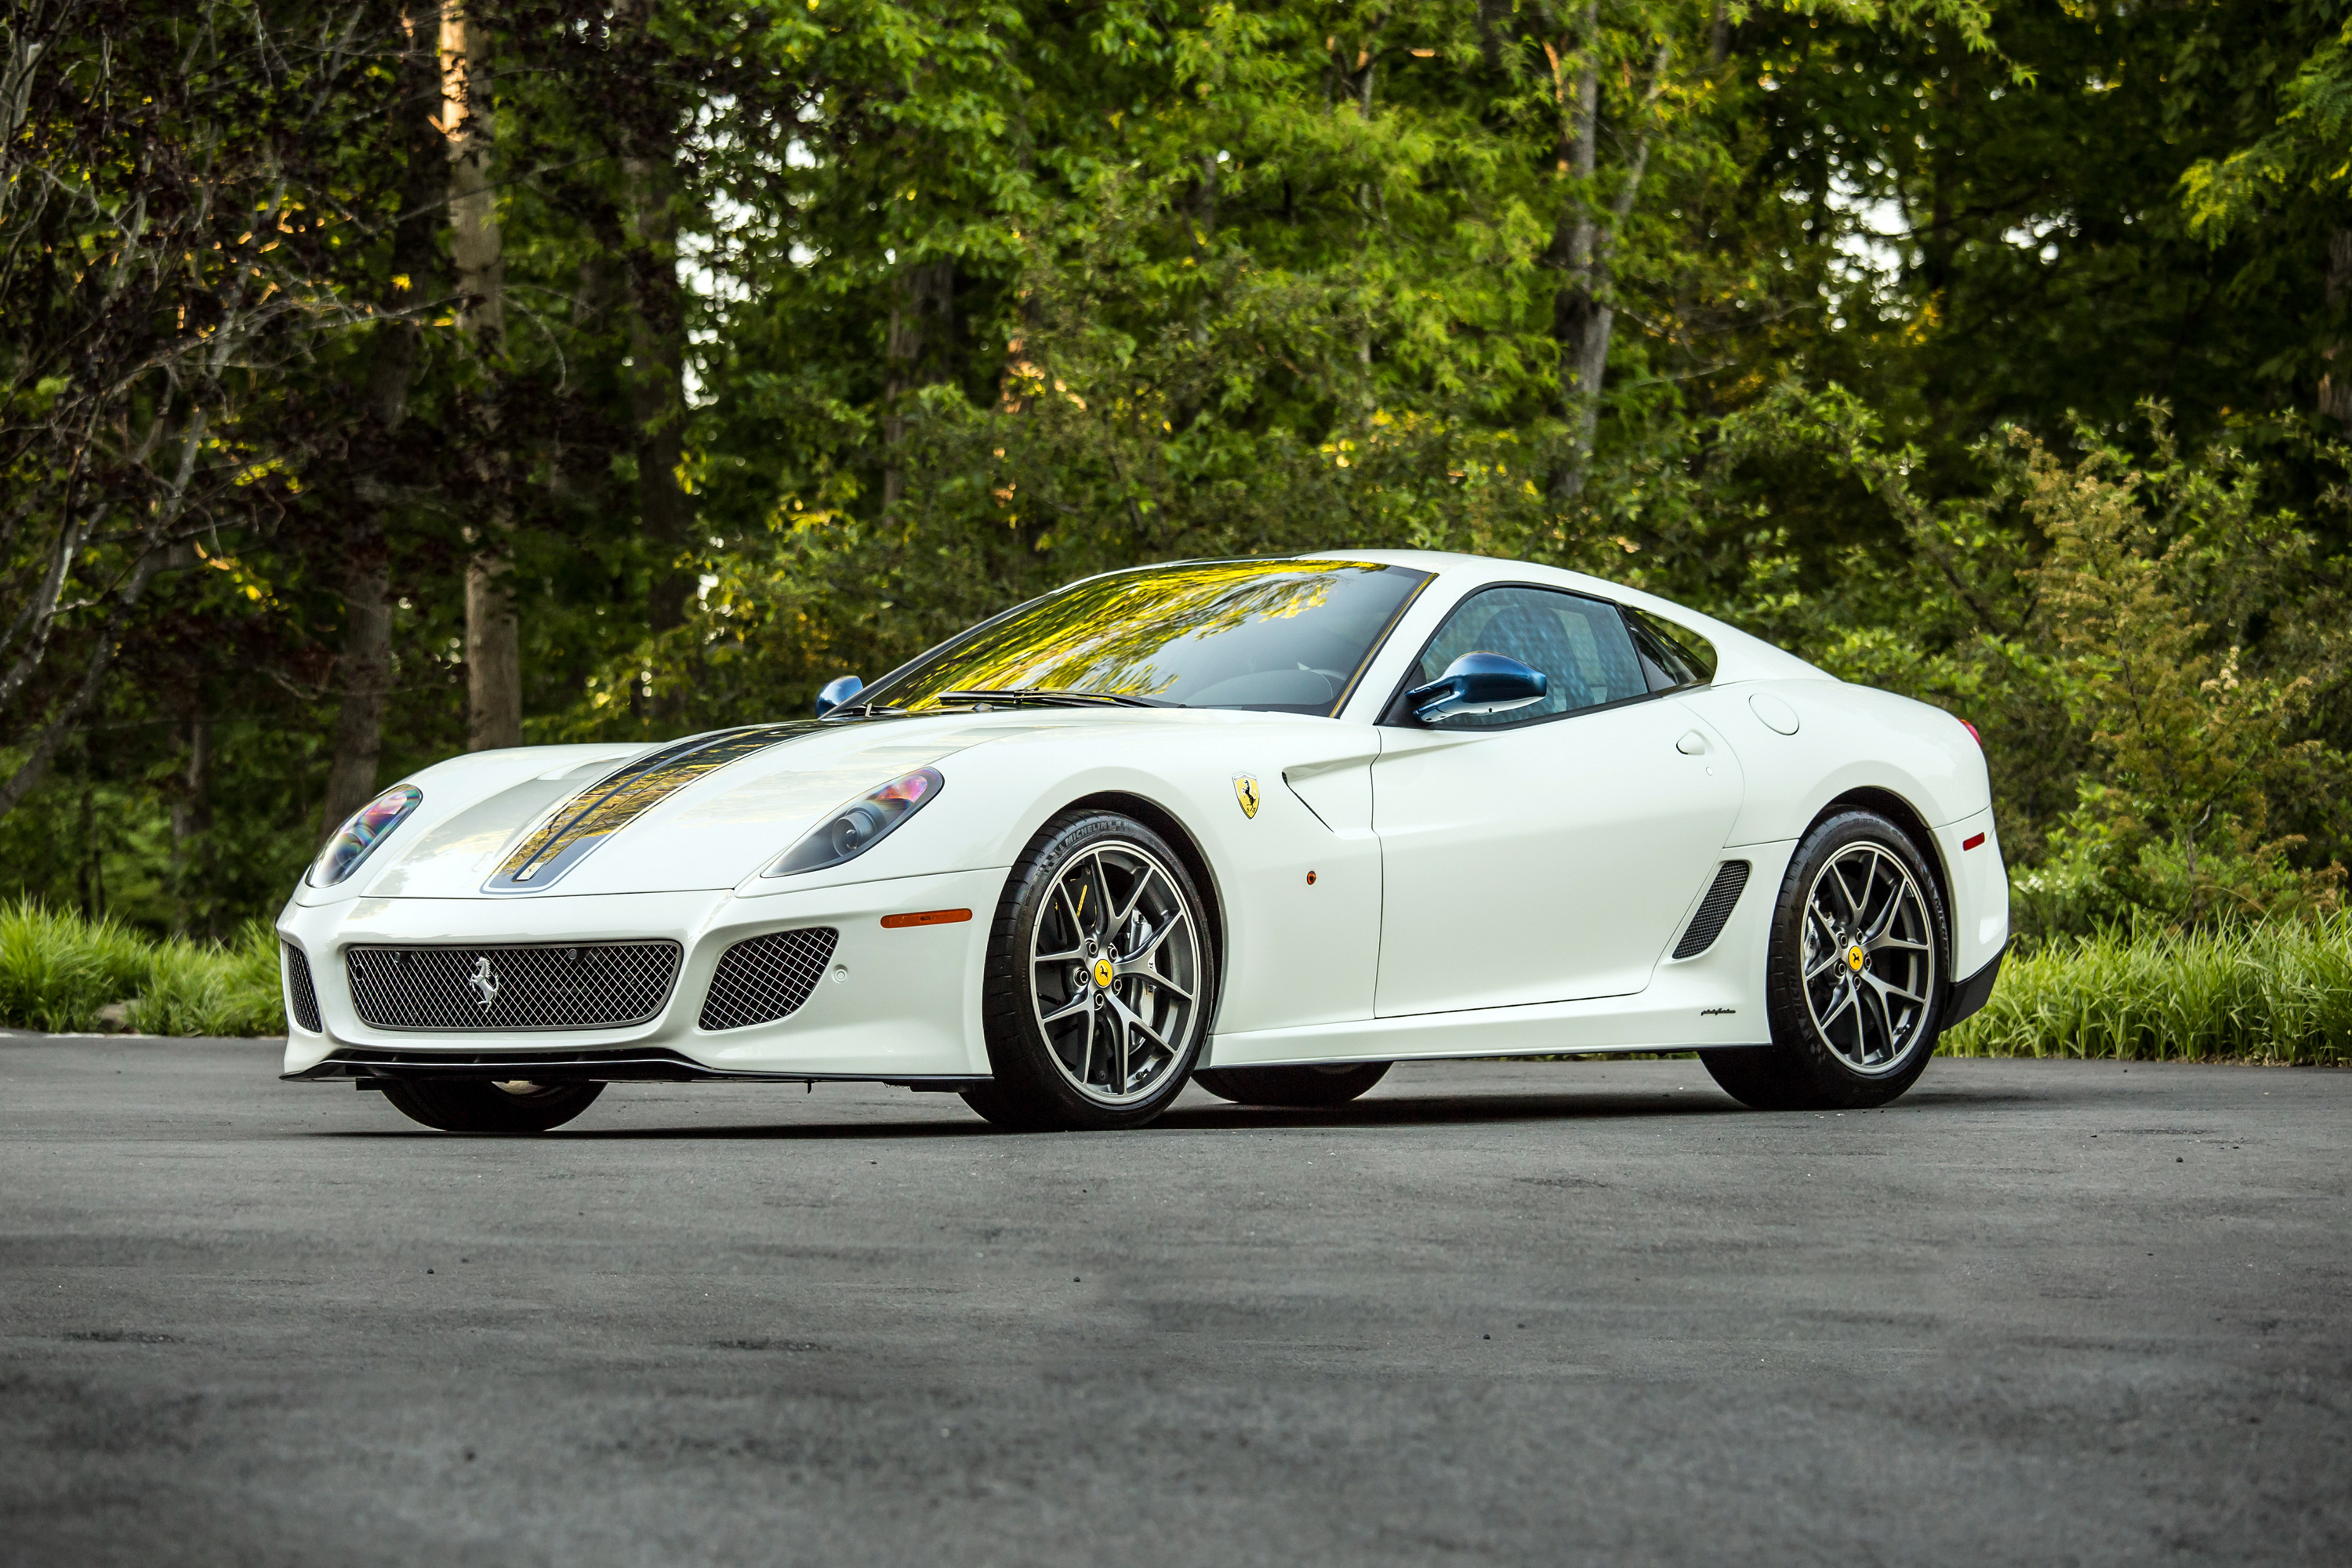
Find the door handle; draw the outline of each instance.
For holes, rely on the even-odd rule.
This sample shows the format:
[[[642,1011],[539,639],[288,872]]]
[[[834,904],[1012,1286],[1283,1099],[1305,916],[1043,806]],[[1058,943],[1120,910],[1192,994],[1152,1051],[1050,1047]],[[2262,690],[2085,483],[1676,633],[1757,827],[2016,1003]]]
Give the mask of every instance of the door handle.
[[[1706,738],[1695,730],[1685,733],[1675,742],[1675,749],[1681,753],[1696,756],[1706,753],[1709,749]]]

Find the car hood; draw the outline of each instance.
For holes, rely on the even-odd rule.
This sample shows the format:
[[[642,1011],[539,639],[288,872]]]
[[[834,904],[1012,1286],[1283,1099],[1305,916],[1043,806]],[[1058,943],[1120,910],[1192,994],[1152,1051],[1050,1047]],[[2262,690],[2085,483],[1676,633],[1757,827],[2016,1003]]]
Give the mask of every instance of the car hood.
[[[776,858],[826,813],[900,775],[1008,731],[959,715],[952,718],[753,726],[656,746],[574,746],[528,748],[456,758],[413,776],[424,797],[415,816],[394,832],[348,882],[333,889],[301,889],[297,900],[309,905],[346,897],[505,899],[731,889]]]

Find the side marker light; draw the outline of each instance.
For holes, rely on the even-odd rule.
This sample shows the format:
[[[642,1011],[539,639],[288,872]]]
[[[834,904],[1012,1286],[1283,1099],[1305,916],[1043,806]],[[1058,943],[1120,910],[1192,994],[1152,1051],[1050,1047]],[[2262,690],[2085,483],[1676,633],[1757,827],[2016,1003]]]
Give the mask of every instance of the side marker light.
[[[954,909],[887,915],[881,918],[880,924],[885,930],[967,922],[972,919],[972,911],[968,909]]]
[[[1980,832],[1965,839],[1960,847],[1964,851],[1972,850],[1986,842],[1987,834]]]

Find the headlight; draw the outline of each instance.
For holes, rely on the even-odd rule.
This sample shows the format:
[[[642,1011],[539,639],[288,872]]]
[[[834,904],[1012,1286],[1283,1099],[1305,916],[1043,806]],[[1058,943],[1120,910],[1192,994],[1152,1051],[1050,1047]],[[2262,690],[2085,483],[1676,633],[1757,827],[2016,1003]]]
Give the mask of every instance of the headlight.
[[[404,784],[386,791],[350,817],[319,854],[306,878],[311,887],[330,888],[348,879],[378,844],[413,813],[422,799],[420,789]]]
[[[761,874],[769,879],[829,868],[845,862],[866,851],[934,798],[944,786],[940,773],[926,767],[904,776],[835,811]]]

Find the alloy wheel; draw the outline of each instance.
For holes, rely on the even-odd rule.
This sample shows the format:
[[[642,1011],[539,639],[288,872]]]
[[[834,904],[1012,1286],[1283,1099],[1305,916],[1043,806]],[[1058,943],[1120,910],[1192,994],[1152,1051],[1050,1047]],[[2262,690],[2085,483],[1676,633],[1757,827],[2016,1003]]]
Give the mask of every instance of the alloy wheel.
[[[1875,1078],[1895,1071],[1928,1031],[1937,955],[1927,905],[1909,868],[1891,852],[1876,844],[1858,843],[1838,852],[1817,873],[1806,900],[1801,961],[1802,985],[1812,1027],[1823,1046],[1854,1073]]]
[[[1035,923],[1028,959],[1033,1013],[1054,1064],[1071,1086],[1097,1105],[1123,1106],[1149,1097],[1185,1057],[1199,1021],[1201,966],[1197,922],[1177,881],[1158,858],[1131,843],[1113,841],[1092,846],[1063,868]]]

